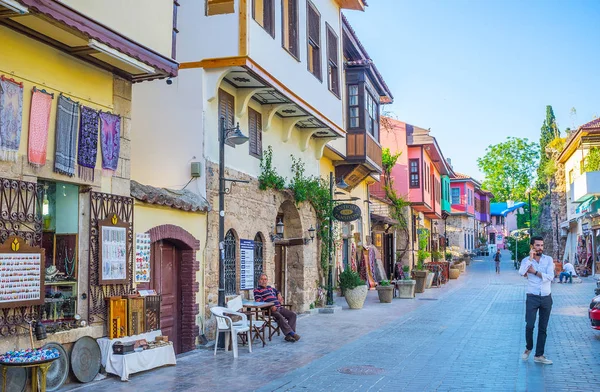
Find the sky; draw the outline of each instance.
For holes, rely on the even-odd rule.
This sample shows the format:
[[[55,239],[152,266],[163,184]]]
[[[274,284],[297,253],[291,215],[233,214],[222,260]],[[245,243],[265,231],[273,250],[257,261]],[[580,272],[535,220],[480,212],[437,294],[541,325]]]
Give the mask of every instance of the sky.
[[[600,115],[600,0],[552,0],[411,0],[369,0],[366,12],[345,10],[345,14],[394,95],[394,103],[383,108],[399,120],[427,129],[437,140],[445,157],[451,159],[454,170],[483,180],[483,174],[478,170],[476,159],[484,154],[487,146],[505,141],[508,136],[524,137],[539,143],[540,129],[545,118],[546,105],[552,105],[560,130],[577,127]]]

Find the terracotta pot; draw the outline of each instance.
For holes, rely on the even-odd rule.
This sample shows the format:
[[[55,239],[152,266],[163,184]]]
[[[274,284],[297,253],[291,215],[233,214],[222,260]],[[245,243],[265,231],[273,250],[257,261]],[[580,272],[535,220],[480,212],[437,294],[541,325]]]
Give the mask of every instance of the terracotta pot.
[[[391,286],[378,286],[376,287],[378,294],[379,299],[381,303],[391,303],[393,298],[394,291],[394,286],[390,285]]]
[[[411,299],[415,297],[415,289],[416,281],[414,280],[401,280],[396,283],[398,288],[399,294],[399,298],[407,299]]]
[[[351,309],[361,309],[367,296],[368,289],[367,285],[362,285],[352,289],[345,289],[345,298],[348,305]]]
[[[452,279],[458,279],[458,278],[460,274],[460,270],[456,268],[450,268],[449,273],[449,278]]]
[[[426,270],[422,271],[414,271],[414,275],[416,282],[415,292],[418,293],[423,293],[425,289],[425,285],[427,277],[428,272],[429,271]]]

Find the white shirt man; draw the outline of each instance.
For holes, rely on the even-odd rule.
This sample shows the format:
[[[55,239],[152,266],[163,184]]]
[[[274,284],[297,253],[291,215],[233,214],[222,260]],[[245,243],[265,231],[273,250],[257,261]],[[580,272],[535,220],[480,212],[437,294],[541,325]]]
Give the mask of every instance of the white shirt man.
[[[536,295],[547,296],[551,294],[551,283],[554,278],[554,266],[553,259],[549,256],[543,254],[539,257],[539,261],[534,258],[532,260],[529,256],[523,259],[518,273],[527,277],[528,281],[527,293]],[[531,266],[535,271],[532,273],[527,271]]]
[[[573,276],[576,276],[576,272],[574,267],[570,262],[566,262],[568,263],[564,264],[563,269],[565,272],[569,273]]]

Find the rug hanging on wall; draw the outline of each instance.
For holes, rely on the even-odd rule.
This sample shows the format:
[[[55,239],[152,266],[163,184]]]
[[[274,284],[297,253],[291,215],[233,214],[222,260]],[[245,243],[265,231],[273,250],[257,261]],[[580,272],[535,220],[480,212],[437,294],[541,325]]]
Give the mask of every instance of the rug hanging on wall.
[[[79,107],[79,103],[71,100],[61,94],[58,98],[56,126],[55,156],[54,165],[54,171],[58,173],[70,176],[74,176],[75,172],[76,152],[77,144],[77,133],[80,121]]]
[[[97,155],[98,136],[99,114],[97,111],[85,106],[81,106],[80,123],[78,146],[78,157],[77,161],[79,166],[78,173],[79,177],[87,181],[94,181],[94,172]]]
[[[43,90],[40,90],[34,87],[32,93],[29,127],[28,146],[28,157],[29,163],[35,167],[40,167],[46,164],[48,133],[51,108],[54,95]]]
[[[120,149],[120,128],[121,120],[120,116],[105,112],[100,112],[100,132],[102,155],[102,163],[103,173],[107,175],[112,176],[117,169]]]
[[[20,142],[22,123],[23,89],[23,84],[15,82],[13,79],[8,79],[3,74],[0,78],[0,160],[17,162],[18,153]]]

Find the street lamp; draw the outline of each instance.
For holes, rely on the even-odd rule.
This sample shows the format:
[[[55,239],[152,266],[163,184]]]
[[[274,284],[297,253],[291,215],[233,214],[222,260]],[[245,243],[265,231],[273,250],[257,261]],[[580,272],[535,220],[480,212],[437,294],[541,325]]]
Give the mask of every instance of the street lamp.
[[[316,229],[311,225],[312,226],[308,229],[309,235],[311,242],[313,241],[315,237],[315,233]]]
[[[529,188],[528,192],[529,206],[529,234],[531,238],[533,236],[532,229],[532,212],[531,195],[531,191]]]
[[[225,215],[224,206],[224,196],[229,191],[226,187],[226,182],[237,183],[235,182],[247,183],[250,181],[229,179],[224,177],[225,165],[224,159],[225,151],[225,143],[231,143],[235,145],[241,145],[250,139],[247,136],[243,135],[239,128],[239,121],[235,128],[225,128],[226,121],[224,116],[220,116],[219,146],[219,255],[219,277],[218,300],[218,306],[225,307],[225,285],[224,262],[225,251],[224,246],[224,219]]]

